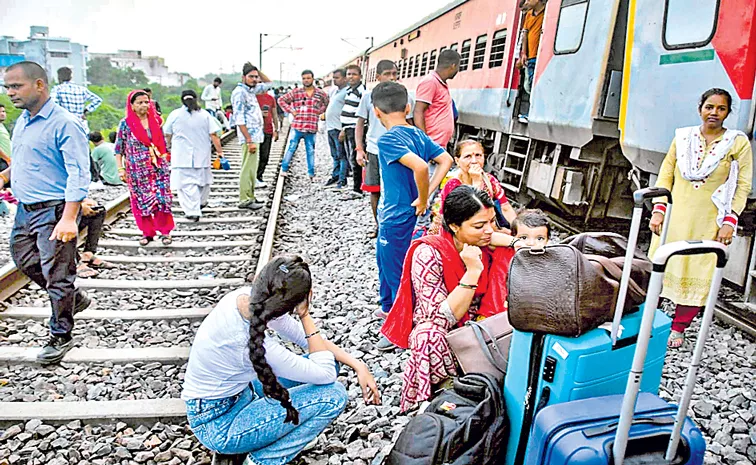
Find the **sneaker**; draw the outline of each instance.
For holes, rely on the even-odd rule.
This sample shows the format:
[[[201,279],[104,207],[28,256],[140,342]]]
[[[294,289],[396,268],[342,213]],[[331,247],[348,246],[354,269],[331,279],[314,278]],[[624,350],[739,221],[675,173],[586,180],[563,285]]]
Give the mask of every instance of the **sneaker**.
[[[78,288],[76,292],[75,303],[73,313],[75,315],[87,309],[91,304],[91,300],[86,292]]]
[[[373,313],[373,316],[377,318],[384,319],[385,321],[386,317],[387,319],[388,313],[379,308],[380,309],[376,309]]]
[[[522,115],[518,115],[518,121],[523,124],[528,124],[529,120],[528,119],[528,115],[526,115],[520,114]]]
[[[91,182],[89,186],[89,190],[93,191],[98,190],[103,190],[106,188],[104,184],[102,182],[98,181],[94,182]]]
[[[264,203],[258,203],[258,202],[254,200],[250,200],[250,201],[241,202],[238,206],[238,208],[245,209],[254,210],[252,211],[257,210],[263,207]]]
[[[336,184],[339,180],[338,177],[332,177],[323,185],[326,187]]]
[[[52,335],[44,348],[37,354],[37,361],[42,364],[52,364],[59,363],[65,355],[73,346],[73,340],[70,335],[64,336]]]
[[[380,340],[376,343],[375,348],[380,351],[389,351],[393,350],[398,347],[396,346],[385,337],[382,334]]]
[[[259,179],[257,179],[255,185],[256,188],[260,188],[262,189],[268,187],[268,184],[263,181]]]

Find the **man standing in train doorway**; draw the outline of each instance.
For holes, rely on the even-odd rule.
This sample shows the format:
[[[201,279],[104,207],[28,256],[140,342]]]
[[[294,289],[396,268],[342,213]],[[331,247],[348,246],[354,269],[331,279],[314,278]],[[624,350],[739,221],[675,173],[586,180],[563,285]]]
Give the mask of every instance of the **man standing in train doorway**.
[[[522,45],[520,58],[518,62],[518,66],[523,69],[525,78],[523,84],[523,88],[529,97],[531,95],[539,45],[542,33],[545,7],[545,0],[524,0],[522,8],[526,13],[522,28]],[[524,112],[518,116],[521,123],[528,124],[528,112]]]

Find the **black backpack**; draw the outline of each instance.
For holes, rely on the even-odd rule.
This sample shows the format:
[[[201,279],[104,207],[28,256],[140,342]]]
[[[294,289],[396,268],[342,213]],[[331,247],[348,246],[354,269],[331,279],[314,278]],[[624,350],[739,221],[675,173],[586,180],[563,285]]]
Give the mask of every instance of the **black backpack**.
[[[454,387],[439,394],[430,404],[426,411],[413,418],[401,433],[387,459],[386,465],[460,465],[464,464],[493,465],[504,463],[509,426],[502,394],[502,387],[492,375],[473,373],[454,380]]]

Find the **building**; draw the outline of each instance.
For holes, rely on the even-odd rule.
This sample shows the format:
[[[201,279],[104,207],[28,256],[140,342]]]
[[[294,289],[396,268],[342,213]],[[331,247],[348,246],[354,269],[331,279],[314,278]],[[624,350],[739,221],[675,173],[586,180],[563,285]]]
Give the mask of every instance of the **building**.
[[[157,83],[166,86],[182,86],[192,77],[187,73],[171,72],[165,64],[165,59],[157,56],[143,56],[141,51],[137,50],[120,50],[115,53],[91,53],[89,58],[107,58],[116,67],[123,69],[129,68],[143,71],[150,82]]]
[[[56,79],[58,69],[62,67],[70,67],[73,72],[72,82],[79,84],[87,84],[87,72],[88,46],[72,42],[69,38],[55,37],[50,37],[48,26],[31,26],[29,38],[25,40],[18,40],[8,36],[0,36],[0,83],[7,67],[14,63],[26,60],[38,63],[45,69],[51,79]]]

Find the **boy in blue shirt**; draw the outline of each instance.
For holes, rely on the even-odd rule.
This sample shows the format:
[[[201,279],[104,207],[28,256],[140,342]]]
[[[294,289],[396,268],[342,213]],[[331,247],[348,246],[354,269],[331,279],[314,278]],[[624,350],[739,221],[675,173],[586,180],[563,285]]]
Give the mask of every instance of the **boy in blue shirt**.
[[[421,130],[409,124],[406,119],[409,110],[407,89],[397,82],[384,82],[375,87],[371,93],[375,113],[387,131],[378,141],[379,160],[381,176],[381,195],[378,210],[379,233],[376,247],[382,311],[389,313],[399,287],[404,259],[409,246],[418,215],[422,215],[428,209],[429,193],[437,189],[453,162],[452,157]],[[390,350],[393,346],[383,337],[376,347],[380,350]],[[438,164],[430,181],[428,164],[432,160]]]

